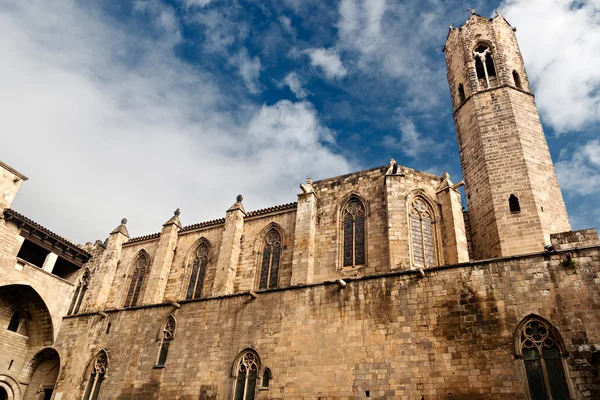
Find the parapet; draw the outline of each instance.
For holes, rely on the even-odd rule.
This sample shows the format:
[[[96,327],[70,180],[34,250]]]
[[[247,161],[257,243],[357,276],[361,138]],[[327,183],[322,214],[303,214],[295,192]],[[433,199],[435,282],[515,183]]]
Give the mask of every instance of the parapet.
[[[565,232],[553,234],[550,235],[551,243],[555,250],[561,250],[572,249],[589,246],[600,245],[600,241],[597,230],[593,228],[581,230]]]

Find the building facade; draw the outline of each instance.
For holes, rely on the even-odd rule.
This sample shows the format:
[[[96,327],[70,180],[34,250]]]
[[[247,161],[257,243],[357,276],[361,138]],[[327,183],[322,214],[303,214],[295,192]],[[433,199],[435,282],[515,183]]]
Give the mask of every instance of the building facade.
[[[453,184],[448,174],[437,176],[398,165],[394,160],[384,166],[329,179],[301,183],[297,202],[247,213],[240,195],[222,219],[184,226],[178,209],[155,234],[130,239],[124,218],[105,240],[79,247],[9,208],[25,176],[2,163],[1,195],[0,322],[7,327],[0,332],[0,399],[236,399],[579,399],[600,397],[598,362],[600,346],[600,242],[594,229],[572,233],[514,32],[502,15],[489,19],[473,14],[461,28],[451,29],[444,48],[464,181]],[[463,211],[459,189],[464,183],[469,211]]]

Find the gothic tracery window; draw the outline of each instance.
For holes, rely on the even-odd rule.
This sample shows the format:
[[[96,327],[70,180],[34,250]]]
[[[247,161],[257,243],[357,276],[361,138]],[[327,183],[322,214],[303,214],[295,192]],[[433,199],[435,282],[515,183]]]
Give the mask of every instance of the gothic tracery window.
[[[136,305],[138,301],[144,280],[148,263],[149,261],[147,254],[141,251],[135,261],[134,268],[131,280],[124,307],[132,307]]]
[[[570,395],[565,373],[563,359],[566,355],[562,348],[560,339],[555,331],[549,323],[539,317],[531,317],[523,323],[519,333],[518,350],[522,356],[531,400],[548,400],[569,399]]]
[[[97,400],[98,398],[101,387],[101,385],[105,378],[108,361],[107,354],[102,350],[96,357],[94,361],[86,388],[84,393],[83,400]]]
[[[435,231],[433,213],[428,203],[420,197],[416,197],[411,204],[409,215],[410,221],[410,230],[413,260],[414,266],[425,267],[436,266]]]
[[[89,276],[89,270],[86,268],[80,279],[77,287],[72,299],[72,301],[68,310],[67,315],[76,314],[78,313],[86,291],[88,286]]]
[[[252,351],[247,351],[243,353],[237,366],[236,372],[235,391],[234,400],[254,400],[255,396],[258,376],[260,365],[260,361],[257,354]]]
[[[279,268],[281,253],[281,235],[277,229],[273,228],[267,233],[263,251],[260,279],[259,284],[259,289],[276,288],[278,285],[278,280]]]
[[[209,246],[205,243],[201,243],[196,252],[192,267],[190,279],[186,295],[186,299],[200,298],[202,295],[203,287],[206,274],[209,257]]]
[[[492,83],[496,83],[496,72],[494,62],[492,56],[492,52],[490,48],[487,44],[481,43],[475,48],[474,53],[475,63],[477,78],[478,80],[482,80],[486,84],[486,88],[490,88]],[[494,80],[491,80],[493,76]]]
[[[170,315],[167,320],[163,325],[160,340],[159,352],[157,358],[155,366],[164,366],[166,362],[167,357],[170,344],[174,337],[175,327],[175,319]]]
[[[362,202],[357,198],[352,197],[347,203],[343,209],[342,219],[343,223],[343,266],[348,267],[364,265],[365,261],[365,208]]]

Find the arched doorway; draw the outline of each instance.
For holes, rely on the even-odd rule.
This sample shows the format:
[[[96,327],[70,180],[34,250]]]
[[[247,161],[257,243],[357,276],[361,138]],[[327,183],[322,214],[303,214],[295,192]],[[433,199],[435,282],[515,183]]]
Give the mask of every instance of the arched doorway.
[[[24,367],[19,376],[19,381],[28,385],[24,397],[25,400],[49,400],[52,396],[57,378],[59,373],[60,365],[60,357],[56,350],[52,348],[45,348],[36,354]]]
[[[0,400],[8,400],[8,394],[4,388],[0,387]]]

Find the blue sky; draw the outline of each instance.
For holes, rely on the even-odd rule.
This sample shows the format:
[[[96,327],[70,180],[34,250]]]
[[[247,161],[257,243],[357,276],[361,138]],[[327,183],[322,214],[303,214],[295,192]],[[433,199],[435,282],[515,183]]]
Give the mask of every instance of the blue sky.
[[[76,2],[61,0],[50,2],[1,0],[0,5],[0,104],[4,112],[0,124],[3,134],[0,158],[29,177],[13,207],[53,230],[81,243],[103,238],[126,216],[132,236],[157,232],[178,206],[184,225],[220,217],[242,192],[247,210],[295,201],[299,183],[309,176],[318,179],[385,164],[393,157],[402,165],[439,174],[448,170],[455,182],[461,179],[442,48],[450,23],[457,27],[466,21],[470,7],[489,17],[499,8],[516,30],[574,229],[600,225],[600,123],[600,1],[536,0],[475,1],[315,0],[173,0]]]

